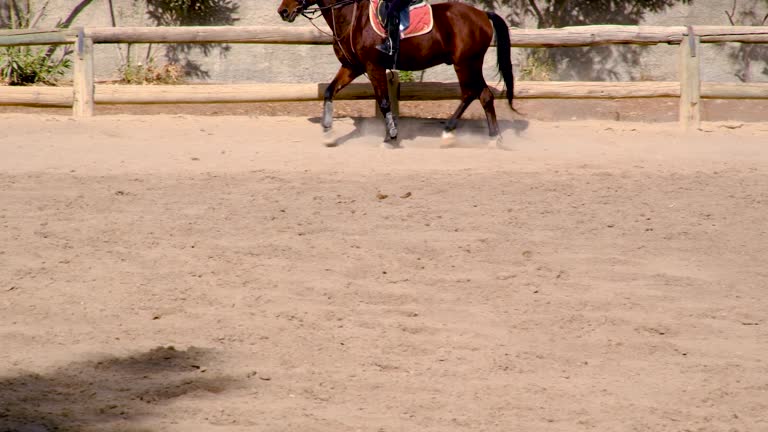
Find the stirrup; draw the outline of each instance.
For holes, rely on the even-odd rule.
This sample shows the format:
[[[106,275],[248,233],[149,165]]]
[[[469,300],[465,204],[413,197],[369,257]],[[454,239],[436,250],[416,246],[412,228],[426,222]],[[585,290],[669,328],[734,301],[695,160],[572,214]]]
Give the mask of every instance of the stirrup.
[[[389,38],[387,38],[382,44],[376,45],[376,48],[380,51],[386,54],[391,56],[394,53],[392,44]]]

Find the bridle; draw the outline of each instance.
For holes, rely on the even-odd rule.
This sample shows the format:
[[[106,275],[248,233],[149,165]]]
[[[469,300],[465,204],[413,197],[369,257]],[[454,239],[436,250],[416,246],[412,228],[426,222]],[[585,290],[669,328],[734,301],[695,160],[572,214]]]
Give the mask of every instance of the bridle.
[[[310,5],[308,0],[298,0],[299,6],[297,10],[300,14],[311,21],[315,19],[326,10],[331,10],[345,6],[351,4],[356,3],[360,0],[342,0],[336,3],[326,6]]]

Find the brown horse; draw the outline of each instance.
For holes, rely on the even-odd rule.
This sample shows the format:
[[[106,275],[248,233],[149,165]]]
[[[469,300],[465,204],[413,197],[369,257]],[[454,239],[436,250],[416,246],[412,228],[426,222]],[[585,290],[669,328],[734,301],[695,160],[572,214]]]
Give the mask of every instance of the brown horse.
[[[401,43],[396,69],[408,71],[419,71],[441,64],[453,65],[461,87],[461,103],[446,125],[443,136],[446,141],[452,140],[460,117],[474,100],[479,99],[485,111],[492,145],[500,145],[501,137],[494,107],[494,96],[483,76],[484,57],[496,32],[498,68],[506,86],[506,97],[511,108],[514,87],[508,26],[500,16],[492,12],[484,12],[464,3],[451,2],[433,4],[434,29],[426,34],[405,39]],[[335,54],[341,63],[341,67],[325,92],[322,123],[326,136],[330,136],[333,118],[333,99],[338,92],[359,76],[365,73],[372,84],[377,103],[385,119],[386,129],[385,144],[396,147],[398,131],[396,118],[392,114],[387,82],[387,68],[392,67],[392,58],[374,48],[384,40],[373,28],[369,16],[370,0],[282,0],[277,11],[284,21],[292,22],[301,14],[317,11],[321,13],[333,33]]]

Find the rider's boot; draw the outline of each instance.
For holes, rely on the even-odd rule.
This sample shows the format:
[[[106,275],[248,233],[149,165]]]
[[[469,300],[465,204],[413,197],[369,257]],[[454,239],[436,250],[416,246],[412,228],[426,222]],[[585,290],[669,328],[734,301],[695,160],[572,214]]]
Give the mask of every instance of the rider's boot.
[[[394,58],[399,50],[400,40],[399,16],[395,15],[387,18],[387,30],[388,36],[382,44],[376,46],[377,49]]]
[[[401,36],[400,31],[400,17],[398,13],[391,21],[393,21],[389,27],[388,32],[391,36],[390,35],[391,47],[391,54],[393,58],[394,62],[396,62],[398,56],[400,45]]]

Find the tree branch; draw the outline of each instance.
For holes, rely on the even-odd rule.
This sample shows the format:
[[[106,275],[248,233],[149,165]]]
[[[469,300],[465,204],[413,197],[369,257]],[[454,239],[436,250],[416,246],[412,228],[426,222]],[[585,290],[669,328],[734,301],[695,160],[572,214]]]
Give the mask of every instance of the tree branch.
[[[59,22],[56,27],[61,28],[69,28],[74,21],[81,12],[93,2],[93,0],[82,0],[70,13],[68,17],[63,21]],[[47,50],[45,54],[46,60],[50,60],[57,48],[57,45],[51,45]]]
[[[726,10],[727,11],[724,11],[729,21],[732,26],[735,26],[734,18],[737,4],[737,0],[734,0],[732,9],[730,13]]]
[[[538,22],[538,28],[542,28],[545,19],[541,11],[535,1],[536,0],[528,0],[529,5],[530,7],[534,12],[537,18]]]
[[[45,1],[45,2],[40,8],[33,18],[31,20],[28,27],[31,28],[35,28],[42,17],[44,15],[49,3],[49,1]]]
[[[82,0],[70,13],[68,17],[64,21],[59,23],[56,27],[63,28],[69,28],[74,21],[81,12],[93,2],[93,0]]]

